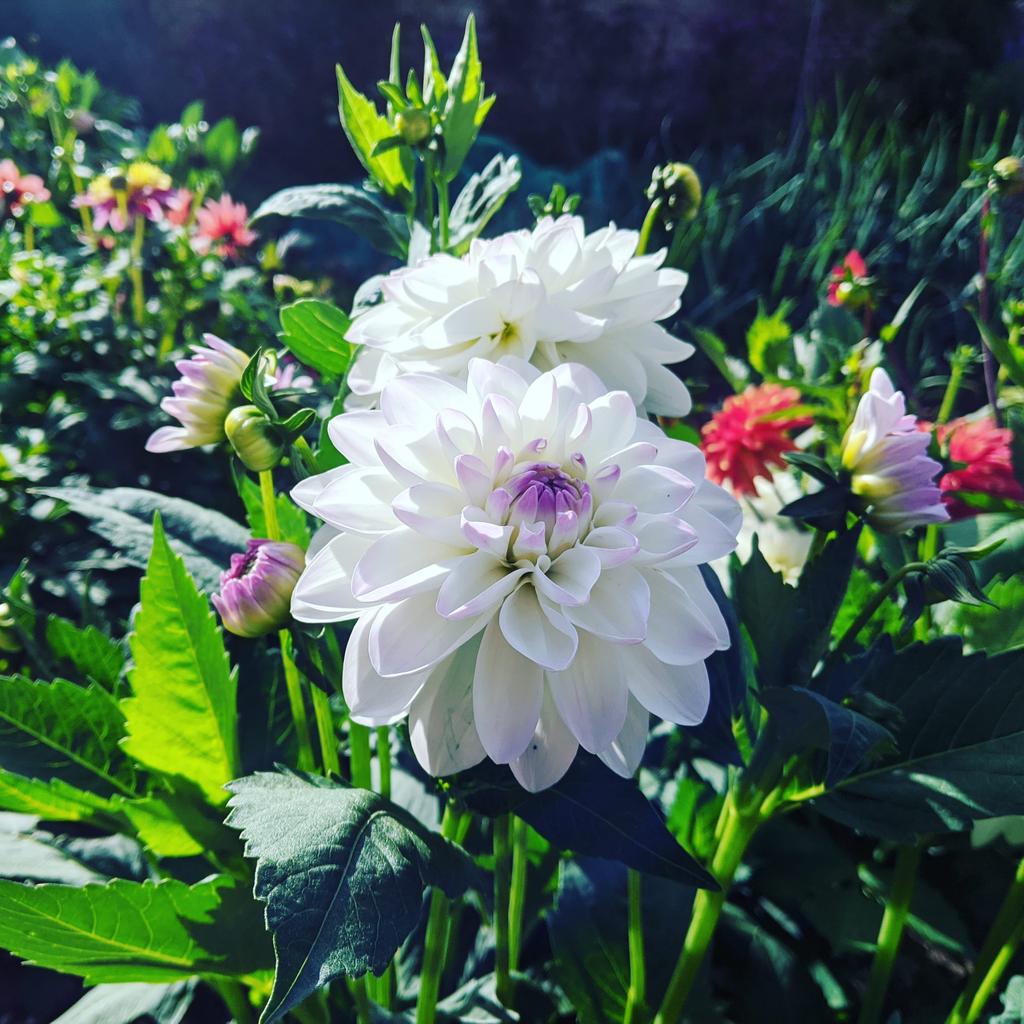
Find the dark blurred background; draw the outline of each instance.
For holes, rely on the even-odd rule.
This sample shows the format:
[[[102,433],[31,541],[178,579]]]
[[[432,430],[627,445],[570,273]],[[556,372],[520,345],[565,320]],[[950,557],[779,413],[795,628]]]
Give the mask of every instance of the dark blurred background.
[[[476,11],[488,88],[500,97],[486,129],[542,165],[571,168],[602,152],[617,151],[631,164],[685,156],[697,148],[740,144],[754,153],[776,144],[798,120],[802,103],[832,97],[838,80],[847,91],[877,79],[880,110],[903,108],[912,120],[946,110],[957,116],[969,100],[984,108],[1019,108],[1024,88],[1024,4],[1010,0],[481,0],[477,2],[386,0],[0,0],[0,34],[8,34],[49,62],[65,57],[98,73],[105,84],[139,100],[145,124],[175,119],[189,100],[203,98],[209,119],[228,116],[264,131],[258,159],[249,172],[246,190],[256,197],[286,183],[357,178],[360,171],[336,125],[334,63],[339,61],[364,92],[386,74],[391,27],[397,19],[403,26],[403,63],[420,66],[419,21],[428,20],[444,63],[456,52],[467,12]]]

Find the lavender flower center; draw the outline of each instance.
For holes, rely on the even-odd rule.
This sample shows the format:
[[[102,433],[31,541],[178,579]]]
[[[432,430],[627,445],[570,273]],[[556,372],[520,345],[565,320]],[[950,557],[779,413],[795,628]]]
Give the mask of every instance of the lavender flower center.
[[[230,560],[230,567],[223,575],[225,580],[241,579],[251,572],[259,556],[260,549],[267,541],[256,539],[249,539],[245,552],[232,554]]]
[[[575,523],[589,518],[593,503],[589,485],[564,471],[558,464],[537,461],[511,477],[503,486],[511,497],[508,521],[513,524],[540,523],[544,525],[546,537],[550,541],[552,531],[559,520],[564,522],[570,512]]]

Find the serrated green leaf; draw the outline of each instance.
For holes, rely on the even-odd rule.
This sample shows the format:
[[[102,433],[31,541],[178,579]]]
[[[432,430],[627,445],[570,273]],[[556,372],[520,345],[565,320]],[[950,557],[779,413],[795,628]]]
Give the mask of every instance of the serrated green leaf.
[[[473,876],[473,865],[462,850],[427,829],[400,808],[373,793],[337,784],[323,778],[290,773],[259,773],[233,782],[228,824],[242,831],[247,856],[257,859],[255,896],[266,903],[266,921],[273,935],[278,964],[273,991],[262,1018],[265,1024],[278,1019],[319,987],[342,975],[381,974],[420,917],[425,886],[437,886],[453,898],[463,893]]]
[[[404,219],[383,207],[378,199],[364,190],[350,185],[334,184],[289,187],[272,195],[261,204],[251,218],[253,222],[271,215],[290,217],[304,217],[340,223],[365,238],[381,252],[404,261],[408,253],[409,239],[408,226]]]
[[[154,542],[147,570],[141,584],[141,605],[130,640],[134,666],[130,673],[131,696],[121,702],[128,732],[122,747],[139,763],[172,776],[180,776],[197,784],[208,800],[217,805],[227,800],[223,785],[237,775],[238,757],[236,675],[230,668],[223,637],[205,597],[199,593],[179,557],[170,549],[158,515],[154,522]]]
[[[86,821],[99,816],[115,815],[116,810],[111,802],[90,792],[77,789],[57,778],[47,782],[22,776],[0,769],[0,808],[11,811],[36,815],[44,819],[56,821]]]
[[[0,880],[0,946],[30,964],[81,976],[87,983],[164,982],[187,978],[199,973],[243,973],[257,965],[250,961],[249,935],[241,930],[243,922],[225,920],[215,935],[216,914],[235,883],[217,877],[191,886],[176,880],[140,883],[121,879],[79,887],[51,884],[33,886]],[[209,948],[206,939],[220,938],[222,948]]]
[[[124,718],[115,701],[106,691],[95,685],[84,687],[60,679],[47,683],[11,676],[0,676],[0,767],[6,772],[37,779],[44,783],[57,779],[70,786],[106,797],[116,793],[132,795],[135,785],[135,771],[118,744],[126,732]]]
[[[446,99],[442,125],[445,148],[442,172],[448,181],[454,180],[477,136],[480,126],[494,99],[485,100],[482,67],[479,57],[474,17],[472,13],[467,20],[463,40],[448,77]]]
[[[339,64],[336,68],[339,96],[339,114],[343,129],[358,158],[368,172],[388,194],[404,199],[412,190],[413,185],[407,162],[394,150],[374,156],[373,151],[378,142],[394,134],[393,129],[386,118],[379,113],[374,103],[354,88]]]
[[[118,681],[126,660],[124,652],[117,643],[93,626],[79,627],[67,619],[51,614],[46,622],[46,640],[54,656],[60,661],[70,662],[85,677],[93,680],[108,689],[113,689]]]
[[[332,304],[314,299],[304,299],[280,309],[282,332],[281,339],[297,359],[318,372],[330,378],[343,377],[352,361],[355,347],[344,339],[351,322],[348,316]]]
[[[954,632],[963,637],[969,649],[995,654],[1024,644],[1024,580],[1019,575],[1002,580],[997,580],[987,588],[986,594],[992,606],[972,606],[958,605],[953,614]]]
[[[461,190],[452,207],[449,222],[451,246],[455,249],[466,248],[471,240],[479,236],[493,216],[501,209],[509,195],[519,186],[522,175],[518,158],[514,156],[506,158],[499,153],[479,172],[472,175]]]
[[[915,644],[897,652],[883,649],[863,670],[859,683],[865,692],[894,706],[898,720],[892,725],[899,751],[872,768],[855,773],[816,803],[825,814],[871,834],[910,843],[928,834],[963,830],[980,819],[1024,813],[1024,791],[1018,783],[1024,772],[1024,703],[1019,699],[1020,681],[1024,676],[1024,648],[989,657],[979,653],[963,655],[961,640],[950,637],[926,644]]]

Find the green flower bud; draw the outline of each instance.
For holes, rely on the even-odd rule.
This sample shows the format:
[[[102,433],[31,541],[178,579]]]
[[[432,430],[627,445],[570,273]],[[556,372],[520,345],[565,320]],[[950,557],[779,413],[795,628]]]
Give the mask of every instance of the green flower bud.
[[[414,108],[397,113],[395,120],[395,127],[396,131],[406,143],[412,146],[421,143],[431,134],[432,126],[430,114],[426,110]]]
[[[1014,195],[1024,192],[1024,162],[1016,156],[1007,156],[997,161],[993,166],[992,185],[1001,192],[1008,195]]]
[[[671,229],[677,221],[691,221],[697,216],[702,202],[702,186],[698,175],[690,165],[678,161],[655,168],[645,196],[652,202],[661,199],[663,206],[662,217],[667,228]]]
[[[224,428],[228,441],[243,464],[252,471],[259,472],[271,469],[278,464],[284,452],[284,446],[280,441],[276,429],[267,417],[254,405],[245,405],[234,408],[225,419]]]

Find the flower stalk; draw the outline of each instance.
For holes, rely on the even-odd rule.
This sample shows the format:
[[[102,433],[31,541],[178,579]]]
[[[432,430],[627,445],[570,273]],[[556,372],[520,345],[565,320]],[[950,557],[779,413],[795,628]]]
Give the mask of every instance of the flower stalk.
[[[894,964],[901,942],[915,885],[920,857],[920,847],[916,845],[901,846],[897,854],[894,879],[891,892],[886,902],[867,988],[858,1019],[858,1024],[876,1024],[881,1018]]]
[[[145,298],[142,268],[142,262],[146,219],[140,216],[135,219],[133,238],[131,243],[129,273],[132,285],[133,316],[137,326],[141,327],[145,319]]]
[[[646,972],[642,914],[642,876],[637,870],[629,869],[627,877],[628,912],[628,948],[630,972],[630,979],[624,1016],[624,1024],[640,1024],[645,1019],[646,1003]]]
[[[950,1014],[946,1024],[976,1024],[1014,954],[1024,939],[1024,858],[1018,864],[1014,878],[986,937],[965,988]]]
[[[512,866],[509,905],[509,968],[511,973],[517,971],[521,943],[526,891],[528,859],[527,853],[528,827],[522,819],[514,817],[512,823]]]
[[[494,879],[494,920],[496,993],[501,1004],[511,1008],[514,990],[511,975],[510,938],[512,851],[512,815],[507,814],[493,820]]]

